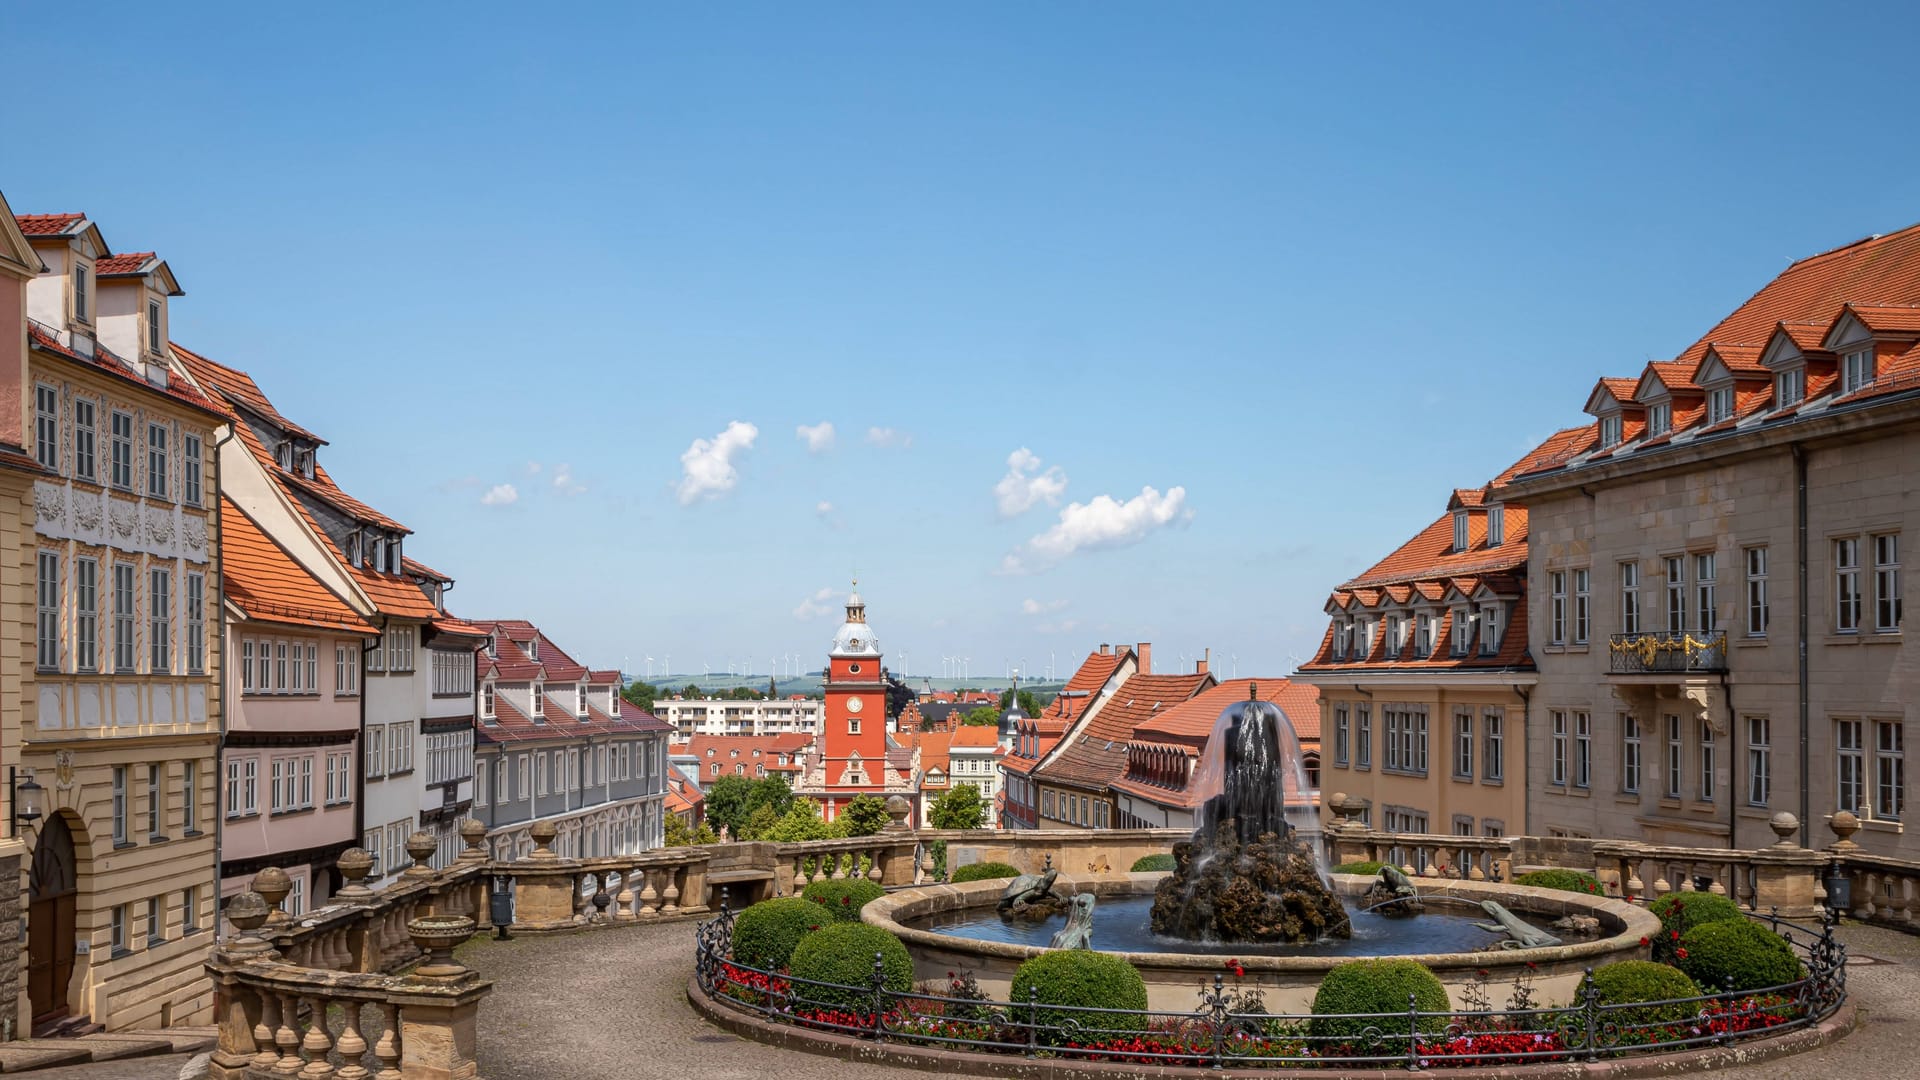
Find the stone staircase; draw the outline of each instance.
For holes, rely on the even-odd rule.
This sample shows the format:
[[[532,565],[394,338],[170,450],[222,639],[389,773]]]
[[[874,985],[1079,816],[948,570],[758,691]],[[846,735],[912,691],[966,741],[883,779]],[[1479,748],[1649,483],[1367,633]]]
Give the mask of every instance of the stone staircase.
[[[177,1027],[156,1031],[94,1032],[30,1039],[0,1043],[0,1074],[13,1074],[39,1069],[140,1057],[209,1051],[217,1044],[217,1029],[212,1026],[198,1027]]]

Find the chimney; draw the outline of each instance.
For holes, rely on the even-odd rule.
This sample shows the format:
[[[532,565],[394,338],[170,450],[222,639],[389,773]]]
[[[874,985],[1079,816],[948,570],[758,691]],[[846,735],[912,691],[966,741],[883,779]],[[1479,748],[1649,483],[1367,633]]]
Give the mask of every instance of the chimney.
[[[1138,671],[1142,674],[1152,674],[1151,657],[1151,643],[1141,642],[1136,645],[1136,652],[1138,663]]]
[[[1203,657],[1196,660],[1195,674],[1207,674],[1209,670],[1210,654],[1210,647],[1204,651]]]
[[[1111,650],[1110,644],[1106,643],[1101,643],[1098,650],[1100,655],[1109,655]]]

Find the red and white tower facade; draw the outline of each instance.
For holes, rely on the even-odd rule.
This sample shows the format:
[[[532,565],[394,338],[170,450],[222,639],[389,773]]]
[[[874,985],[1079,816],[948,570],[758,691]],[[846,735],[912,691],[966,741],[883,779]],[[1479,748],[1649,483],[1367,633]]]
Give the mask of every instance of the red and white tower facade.
[[[874,794],[884,798],[890,790],[891,771],[887,762],[886,685],[879,643],[866,619],[864,603],[857,592],[857,583],[846,604],[846,620],[833,637],[824,682],[825,705],[821,731],[822,761],[818,787],[830,820],[857,794]]]

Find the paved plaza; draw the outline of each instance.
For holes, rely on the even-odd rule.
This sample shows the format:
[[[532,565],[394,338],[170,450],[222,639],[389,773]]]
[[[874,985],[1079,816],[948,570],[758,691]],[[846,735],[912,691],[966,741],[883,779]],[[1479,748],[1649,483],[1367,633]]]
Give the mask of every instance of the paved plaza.
[[[507,943],[476,940],[461,949],[460,958],[496,981],[495,991],[481,1009],[480,1059],[484,1080],[901,1080],[918,1072],[771,1048],[724,1033],[698,1019],[683,997],[692,962],[692,925],[680,923],[546,938],[524,937]],[[1717,1074],[1742,1080],[1810,1080],[1816,1076],[1860,1080],[1911,1080],[1920,1068],[1920,939],[1874,928],[1850,927],[1841,932],[1850,949],[1849,985],[1863,1013],[1860,1029],[1833,1047]],[[33,1075],[53,1080],[173,1080],[189,1058],[183,1055],[43,1071]]]

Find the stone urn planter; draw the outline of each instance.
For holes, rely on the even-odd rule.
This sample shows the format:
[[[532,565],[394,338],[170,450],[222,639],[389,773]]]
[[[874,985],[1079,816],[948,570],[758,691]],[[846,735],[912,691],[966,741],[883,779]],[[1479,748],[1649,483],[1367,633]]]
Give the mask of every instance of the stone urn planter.
[[[427,954],[427,959],[415,969],[414,974],[421,977],[439,979],[453,977],[467,973],[468,969],[453,959],[452,951],[472,936],[476,928],[473,920],[467,916],[447,915],[431,915],[415,918],[407,923],[406,929],[414,944]]]

